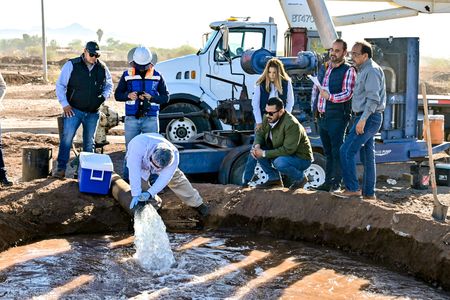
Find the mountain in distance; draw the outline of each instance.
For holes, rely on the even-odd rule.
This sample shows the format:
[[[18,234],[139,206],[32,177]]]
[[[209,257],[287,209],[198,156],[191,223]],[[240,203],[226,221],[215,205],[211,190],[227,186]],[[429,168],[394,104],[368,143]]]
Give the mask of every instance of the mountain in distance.
[[[98,40],[97,36],[96,31],[86,28],[76,22],[70,25],[62,28],[46,28],[46,38],[47,42],[52,40],[56,40],[60,46],[65,46],[70,42],[77,39],[85,42],[91,40]],[[2,39],[22,38],[23,34],[34,35],[42,36],[41,27],[34,27],[30,29],[0,29],[0,35]]]

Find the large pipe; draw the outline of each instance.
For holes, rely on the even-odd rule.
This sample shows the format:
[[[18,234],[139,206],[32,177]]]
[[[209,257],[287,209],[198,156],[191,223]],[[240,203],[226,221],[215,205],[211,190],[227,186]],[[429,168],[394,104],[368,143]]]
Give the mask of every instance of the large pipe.
[[[396,75],[395,70],[391,67],[382,65],[381,67],[385,73],[389,73],[391,74],[390,79],[391,77],[390,84],[390,92],[392,93],[396,93]],[[401,124],[398,117],[396,117],[397,113],[397,106],[399,106],[395,103],[392,104],[392,106],[391,125],[391,129],[395,129],[397,124],[397,127],[400,123]]]
[[[334,40],[338,38],[337,32],[336,31],[331,17],[325,4],[325,0],[307,0],[308,5],[315,22],[323,47],[326,49],[332,48],[332,44]]]
[[[119,203],[123,208],[129,215],[133,216],[133,214],[129,207],[131,200],[131,189],[128,183],[121,178],[118,174],[114,174],[112,175],[111,184],[111,193],[114,199],[118,201]]]

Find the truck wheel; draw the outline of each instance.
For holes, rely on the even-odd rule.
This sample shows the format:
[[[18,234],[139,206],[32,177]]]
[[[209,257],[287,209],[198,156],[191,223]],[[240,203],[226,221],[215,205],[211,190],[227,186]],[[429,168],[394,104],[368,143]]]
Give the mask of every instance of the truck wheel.
[[[160,124],[160,131],[166,134],[167,139],[174,142],[187,141],[191,138],[202,132],[211,130],[211,125],[208,119],[204,117],[181,117],[183,118],[169,119],[161,119]],[[161,111],[161,113],[186,113],[197,112],[201,110],[200,108],[192,104],[188,103],[175,103],[168,106]]]
[[[308,189],[312,187],[317,187],[321,185],[325,182],[325,177],[326,159],[322,154],[315,152],[313,153],[314,159],[314,160],[310,167],[306,170],[305,171],[305,175],[308,179],[308,183],[303,187],[306,189]]]
[[[228,184],[242,185],[244,172],[249,153],[244,153],[236,159],[231,168],[229,177]]]
[[[226,159],[230,162],[226,163],[223,163],[221,167],[221,174],[219,174],[219,182],[225,184],[229,184],[242,185],[243,181],[243,177],[246,164],[248,159],[250,147],[246,147],[245,152],[241,152],[237,158],[233,160],[232,158],[227,155]],[[267,175],[257,162],[255,169],[253,181],[248,184],[251,186],[256,186],[254,185],[265,183],[268,179]]]
[[[251,144],[237,147],[231,150],[224,158],[221,164],[219,173],[218,178],[219,183],[224,184],[233,184],[240,185],[242,184],[243,176],[247,159],[251,148]]]

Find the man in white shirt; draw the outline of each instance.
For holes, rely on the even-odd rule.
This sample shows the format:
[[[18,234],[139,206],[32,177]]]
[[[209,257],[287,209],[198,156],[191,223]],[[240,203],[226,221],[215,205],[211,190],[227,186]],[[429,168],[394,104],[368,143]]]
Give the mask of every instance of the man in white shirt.
[[[190,183],[182,171],[178,169],[179,159],[179,153],[176,147],[158,133],[148,133],[138,135],[129,142],[126,156],[127,166],[129,170],[129,177],[131,190],[132,200],[130,204],[130,210],[149,202],[158,210],[161,205],[161,199],[157,194],[167,186],[187,205],[194,208],[204,217],[208,215],[210,209],[203,202],[203,200],[198,192]],[[157,179],[150,185],[149,180],[152,175],[158,175]]]

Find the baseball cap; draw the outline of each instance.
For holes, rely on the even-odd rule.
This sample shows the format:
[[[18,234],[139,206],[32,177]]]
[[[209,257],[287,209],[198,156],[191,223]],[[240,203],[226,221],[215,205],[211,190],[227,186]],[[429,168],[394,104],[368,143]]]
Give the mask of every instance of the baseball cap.
[[[94,54],[99,54],[101,53],[98,43],[94,41],[89,41],[86,45],[85,47],[88,52]]]

